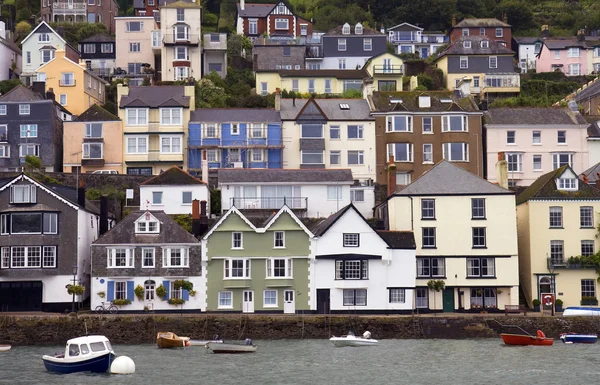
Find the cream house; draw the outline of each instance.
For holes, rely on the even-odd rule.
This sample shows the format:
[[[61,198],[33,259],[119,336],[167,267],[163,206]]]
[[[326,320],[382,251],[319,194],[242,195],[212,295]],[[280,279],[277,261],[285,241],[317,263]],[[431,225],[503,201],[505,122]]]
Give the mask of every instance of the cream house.
[[[517,305],[519,300],[519,288],[516,217],[514,193],[491,183],[447,161],[443,160],[408,186],[390,195],[386,201],[377,207],[376,214],[384,222],[387,229],[395,231],[414,231],[416,246],[417,270],[415,296],[416,311],[479,311],[484,308],[489,311],[502,310],[505,305]],[[446,287],[438,292],[428,289],[429,280],[444,281]]]
[[[365,64],[363,68],[369,75],[372,82],[374,91],[403,91],[404,62],[399,56],[385,51],[384,53],[371,57]]]
[[[116,44],[115,75],[128,77],[130,85],[141,85],[145,76],[154,73],[155,68],[155,55],[159,55],[162,44],[160,37],[160,31],[154,17],[129,16],[131,17],[115,17],[116,27],[115,46]]]
[[[600,210],[600,191],[579,178],[570,166],[566,165],[541,176],[517,197],[517,215],[519,235],[520,280],[527,301],[531,304],[533,298],[541,301],[545,294],[551,294],[564,302],[564,306],[597,305],[598,275],[594,266],[586,263],[586,257],[598,253],[598,222],[596,216]]]

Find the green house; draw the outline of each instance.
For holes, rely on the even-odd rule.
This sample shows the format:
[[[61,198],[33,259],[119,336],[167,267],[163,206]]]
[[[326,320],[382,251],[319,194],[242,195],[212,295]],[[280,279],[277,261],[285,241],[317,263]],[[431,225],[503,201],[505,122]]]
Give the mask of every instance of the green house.
[[[260,227],[256,226],[236,208],[232,207],[203,238],[203,259],[206,263],[207,288],[206,297],[207,311],[226,312],[247,312],[292,313],[309,310],[309,259],[312,234],[286,205],[267,219]]]

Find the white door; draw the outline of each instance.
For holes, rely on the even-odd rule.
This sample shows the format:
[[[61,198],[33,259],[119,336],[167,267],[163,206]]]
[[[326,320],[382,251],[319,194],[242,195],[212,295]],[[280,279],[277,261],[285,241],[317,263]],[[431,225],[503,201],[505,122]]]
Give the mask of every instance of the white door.
[[[284,313],[289,314],[295,314],[294,290],[285,290],[284,293]]]
[[[243,307],[242,309],[243,313],[253,313],[254,311],[254,302],[253,297],[254,299],[254,294],[252,290],[244,290],[243,293]]]

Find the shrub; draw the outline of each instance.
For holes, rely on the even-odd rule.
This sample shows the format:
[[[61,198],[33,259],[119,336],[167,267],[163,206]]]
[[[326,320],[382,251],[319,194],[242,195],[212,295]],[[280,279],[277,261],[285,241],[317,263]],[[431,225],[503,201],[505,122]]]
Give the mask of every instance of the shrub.
[[[137,285],[135,289],[134,288],[134,292],[138,300],[142,301],[144,298],[144,289],[141,285]]]
[[[131,300],[127,299],[116,299],[112,301],[113,304],[119,306],[127,305],[131,304]]]
[[[161,285],[156,288],[156,295],[163,300],[164,300],[167,294],[166,288],[161,284]]]
[[[560,299],[556,299],[555,304],[555,305],[560,306],[564,305],[563,304],[563,301]]]
[[[168,301],[169,304],[174,305],[181,305],[185,303],[185,300],[184,300],[180,298],[170,298]]]
[[[533,305],[535,306],[539,306],[541,303],[539,299],[534,299],[532,302]]]

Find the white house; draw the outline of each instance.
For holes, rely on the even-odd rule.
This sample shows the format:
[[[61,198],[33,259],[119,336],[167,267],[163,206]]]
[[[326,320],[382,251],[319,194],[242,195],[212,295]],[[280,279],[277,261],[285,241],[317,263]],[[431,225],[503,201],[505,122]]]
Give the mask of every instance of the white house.
[[[340,312],[391,313],[411,312],[414,307],[415,271],[416,271],[415,242],[412,231],[375,231],[356,208],[351,204],[316,225],[312,230],[313,234],[310,270],[311,309],[323,314]]]
[[[219,169],[218,174],[219,187],[221,191],[221,208],[223,213],[234,206],[247,215],[252,213],[263,214],[278,210],[285,204],[300,217],[325,218],[351,203],[350,188],[353,183],[352,171],[345,169],[298,169],[294,170],[278,169],[232,169]]]
[[[21,56],[21,49],[11,40],[6,38],[7,36],[4,22],[0,20],[0,81],[7,80],[19,75],[21,72],[22,61]],[[17,66],[13,69],[13,63]]]
[[[541,50],[543,39],[539,37],[514,37],[514,40],[517,44],[517,50],[519,67],[522,73],[525,73],[531,70],[535,71],[536,67],[536,59]]]
[[[203,181],[191,175],[177,166],[174,166],[158,175],[144,182],[140,186],[140,207],[147,210],[161,210],[168,214],[192,214],[192,200],[206,201],[208,209],[210,206],[210,195],[207,184]]]

